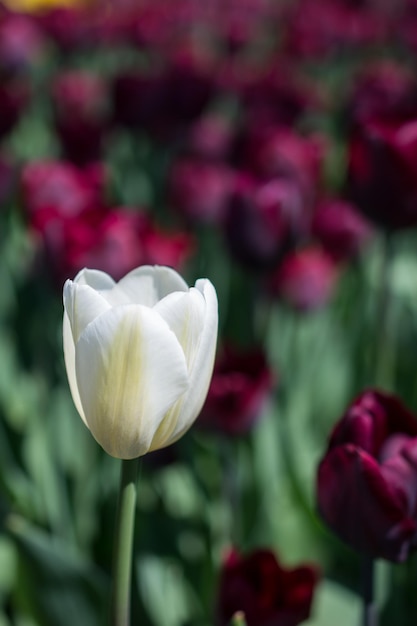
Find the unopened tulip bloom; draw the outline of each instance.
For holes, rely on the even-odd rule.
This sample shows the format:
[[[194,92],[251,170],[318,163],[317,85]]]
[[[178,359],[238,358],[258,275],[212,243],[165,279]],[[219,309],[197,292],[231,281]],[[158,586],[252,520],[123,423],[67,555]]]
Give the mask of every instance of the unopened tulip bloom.
[[[331,529],[344,541],[359,552],[374,558],[382,558],[396,562],[403,562],[417,545],[417,417],[409,411],[398,397],[369,388],[353,401],[332,432],[327,450],[319,465],[317,481],[318,506],[322,517]]]
[[[200,411],[205,399],[211,378],[216,346],[218,319],[216,291],[208,279],[200,279],[190,289],[180,275],[170,268],[162,266],[141,266],[128,274],[117,283],[107,274],[97,270],[83,269],[73,281],[67,280],[64,287],[64,321],[63,330],[65,363],[73,400],[80,415],[94,437],[107,453],[120,459],[132,459],[175,442],[188,430]]]

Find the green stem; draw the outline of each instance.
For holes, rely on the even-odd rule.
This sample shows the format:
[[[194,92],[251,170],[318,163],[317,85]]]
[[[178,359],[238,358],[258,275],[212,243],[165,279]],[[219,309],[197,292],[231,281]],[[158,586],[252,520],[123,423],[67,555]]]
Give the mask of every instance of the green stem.
[[[114,561],[111,603],[111,626],[130,626],[130,604],[132,561],[136,501],[137,493],[136,487],[139,459],[122,460],[120,486],[116,525],[114,549]]]
[[[362,555],[362,586],[363,608],[363,620],[362,622],[363,626],[378,626],[378,616],[374,600],[374,559],[366,555]]]

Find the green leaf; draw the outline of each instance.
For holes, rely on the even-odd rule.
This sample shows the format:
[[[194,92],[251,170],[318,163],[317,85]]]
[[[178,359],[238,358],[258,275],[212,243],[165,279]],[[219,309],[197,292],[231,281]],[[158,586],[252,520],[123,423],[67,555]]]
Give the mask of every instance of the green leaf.
[[[42,626],[102,626],[107,605],[107,586],[105,576],[91,564],[79,555],[69,550],[67,546],[16,516],[7,519],[6,528],[18,548],[19,585],[18,592],[20,601],[26,608],[28,614],[34,616]]]
[[[159,626],[181,626],[188,620],[195,616],[196,612],[200,612],[199,602],[185,578],[180,563],[173,560],[156,558],[156,557],[143,555],[137,561],[137,567],[139,586],[142,599],[146,609],[155,624]]]
[[[361,601],[359,597],[346,589],[330,581],[325,580],[318,586],[315,596],[313,608],[312,617],[308,622],[309,626],[335,626],[351,626],[360,622],[361,608]]]

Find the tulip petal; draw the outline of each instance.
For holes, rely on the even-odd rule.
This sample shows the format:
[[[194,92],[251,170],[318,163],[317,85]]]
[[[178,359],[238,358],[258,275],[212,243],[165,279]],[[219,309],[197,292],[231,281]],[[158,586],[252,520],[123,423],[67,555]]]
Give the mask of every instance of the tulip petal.
[[[75,346],[70,322],[67,314],[65,310],[63,321],[63,338],[64,358],[68,380],[71,393],[77,411],[87,427],[88,426],[82,406],[77,384],[75,370]]]
[[[140,305],[127,305],[108,310],[91,322],[81,335],[75,349],[75,358],[77,383],[83,409],[89,428],[96,439],[111,456],[127,459],[143,455],[149,450],[155,433],[168,410],[188,388],[188,376],[184,353],[175,335],[161,317],[152,310]]]
[[[406,558],[416,531],[416,524],[407,512],[407,503],[402,493],[389,481],[389,477],[384,477],[376,460],[372,456],[353,445],[348,444],[344,446],[338,446],[329,451],[320,464],[318,474],[318,500],[320,513],[329,526],[345,541],[357,550],[378,557],[400,562]]]
[[[176,334],[183,348],[189,370],[189,389],[169,411],[154,438],[151,450],[166,446],[180,438],[188,429],[197,417],[204,403],[209,386],[213,369],[216,346],[218,321],[217,300],[215,289],[209,280],[202,279],[197,281],[195,289],[190,289],[190,293],[183,297],[173,294],[160,302],[155,307],[159,314],[163,316]]]
[[[75,276],[74,282],[81,285],[88,285],[97,291],[106,290],[112,289],[116,284],[112,277],[105,272],[98,270],[84,268]]]
[[[188,292],[188,286],[181,276],[174,270],[168,267],[160,266],[142,266],[132,271],[119,281],[117,285],[117,291],[120,291],[126,295],[131,303],[140,304],[150,307],[154,306],[156,303],[170,293],[178,291],[183,292]]]
[[[91,287],[87,285],[80,284],[67,280],[64,286],[63,296],[64,300],[64,307],[70,321],[74,342],[76,344],[80,335],[88,324],[102,313],[109,309],[110,305],[102,295]]]

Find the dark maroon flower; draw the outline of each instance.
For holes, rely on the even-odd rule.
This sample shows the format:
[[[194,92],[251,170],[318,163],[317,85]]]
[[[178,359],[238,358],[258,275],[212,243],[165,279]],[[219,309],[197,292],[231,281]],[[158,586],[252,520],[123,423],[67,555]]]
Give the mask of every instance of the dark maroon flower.
[[[229,198],[232,192],[234,175],[232,171],[225,165],[194,159],[182,159],[173,164],[169,178],[169,192],[172,205],[177,211],[188,219],[195,222],[218,223],[222,221],[225,213]]]
[[[390,229],[406,228],[417,223],[417,184],[416,180],[417,130],[417,82],[413,73],[393,62],[381,62],[367,68],[357,78],[347,109],[348,120],[350,124],[350,134],[348,140],[348,175],[347,180],[349,196],[360,209],[364,213],[380,226]]]
[[[241,153],[240,157],[247,168],[262,179],[269,179],[273,177],[282,176],[298,181],[303,194],[310,200],[314,195],[320,182],[322,171],[322,164],[326,146],[323,137],[305,137],[288,128],[267,126],[250,128],[240,148]]]
[[[321,98],[315,85],[307,82],[305,78],[301,78],[294,64],[274,59],[272,63],[264,69],[247,76],[241,69],[238,73],[235,90],[240,97],[249,125],[254,127],[265,126],[272,126],[293,127],[303,116],[321,109],[322,105]]]
[[[93,267],[106,272],[118,279],[139,265],[153,264],[168,265],[180,269],[193,251],[193,240],[188,236],[180,232],[170,233],[163,232],[155,226],[144,212],[124,207],[112,207],[96,206],[95,208],[71,215],[61,213],[55,208],[45,208],[33,215],[30,224],[40,239],[48,266],[55,279],[59,282],[69,275],[74,275],[84,267]]]
[[[400,562],[406,559],[411,549],[415,547],[417,538],[417,419],[403,404],[398,397],[375,390],[365,390],[349,407],[334,429],[326,452],[319,466],[317,484],[319,511],[324,520],[338,536],[356,550],[374,557]]]
[[[166,67],[145,71],[134,71],[122,73],[116,76],[113,85],[113,104],[114,118],[116,122],[130,127],[143,129],[158,138],[165,138],[167,134],[178,134],[184,125],[188,124],[200,116],[213,94],[214,84],[210,66],[206,67],[204,63],[187,56],[179,57],[170,60]]]
[[[70,163],[62,161],[37,161],[27,165],[24,169],[22,175],[22,187],[24,206],[29,215],[33,216],[42,209],[51,209],[64,216],[72,216],[103,204],[103,191],[105,179],[104,168],[99,164],[81,169]]]
[[[333,292],[338,275],[338,269],[333,259],[320,248],[311,247],[294,251],[287,254],[282,262],[268,280],[268,289],[270,293],[277,295],[293,308],[301,312],[313,311],[323,307],[329,300]]]
[[[77,164],[82,165],[96,161],[100,159],[106,122],[106,88],[103,80],[93,74],[82,71],[73,71],[59,74],[52,86],[52,100],[54,108],[56,129],[62,145],[65,157]]]
[[[159,70],[154,72],[132,71],[118,74],[113,81],[112,93],[113,103],[113,114],[115,122],[131,128],[144,128],[145,130],[159,132],[161,128],[166,126],[165,93],[162,74]]]
[[[37,20],[40,25],[47,36],[65,53],[91,45],[91,24],[88,11],[80,8],[67,6],[68,7],[52,7],[43,11],[38,15]]]
[[[231,197],[225,216],[225,230],[226,242],[230,252],[242,265],[257,271],[270,269],[275,266],[289,246],[304,234],[309,226],[310,217],[306,208],[302,193],[297,183],[290,179],[283,178],[276,178],[266,183],[257,182],[250,176],[242,175],[236,179],[235,189]]]
[[[414,226],[417,222],[417,116],[413,119],[402,121],[382,121],[377,119],[357,124],[351,134],[349,144],[348,191],[351,198],[367,216],[381,226],[390,229],[398,229]]]
[[[19,14],[11,13],[0,21],[0,68],[6,74],[13,74],[20,71],[30,69],[35,62],[40,58],[44,47],[44,38],[40,29],[36,24],[35,20]]]
[[[274,380],[273,375],[263,351],[257,348],[253,348],[245,350],[234,348],[229,345],[225,347],[216,360],[213,376],[206,401],[199,419],[200,426],[229,435],[240,435],[248,431],[260,417],[272,390]]]
[[[205,56],[204,51],[200,53],[185,49],[177,53],[168,66],[165,73],[165,89],[167,100],[167,105],[174,122],[189,122],[201,115],[215,93],[214,76],[214,69],[209,55]]]
[[[355,258],[369,241],[373,234],[373,228],[366,218],[350,203],[340,198],[328,198],[321,201],[316,207],[312,221],[312,233],[318,240],[329,255],[337,261],[343,261]]]
[[[417,115],[417,83],[415,74],[404,66],[394,62],[385,60],[368,66],[356,77],[347,107],[347,115],[352,124],[380,119],[403,120]]]
[[[305,58],[321,58],[343,52],[347,50],[354,50],[383,42],[387,35],[387,25],[382,14],[359,7],[350,6],[346,3],[329,0],[304,0],[303,2],[295,3],[285,36],[285,45],[288,53]]]
[[[9,134],[17,124],[21,116],[28,101],[29,93],[27,84],[20,81],[10,80],[4,81],[2,80],[0,84],[0,140]]]
[[[318,570],[315,566],[305,564],[292,569],[283,568],[279,563],[274,553],[267,549],[258,549],[245,556],[241,556],[233,549],[224,562],[221,573],[218,600],[218,626],[228,626],[233,615],[238,611],[243,611],[248,626],[296,626],[309,618],[314,591],[319,575]]]
[[[230,150],[232,138],[232,132],[231,123],[223,116],[212,114],[205,115],[198,119],[190,126],[186,146],[187,152],[198,157],[209,160],[218,160],[226,158]]]

